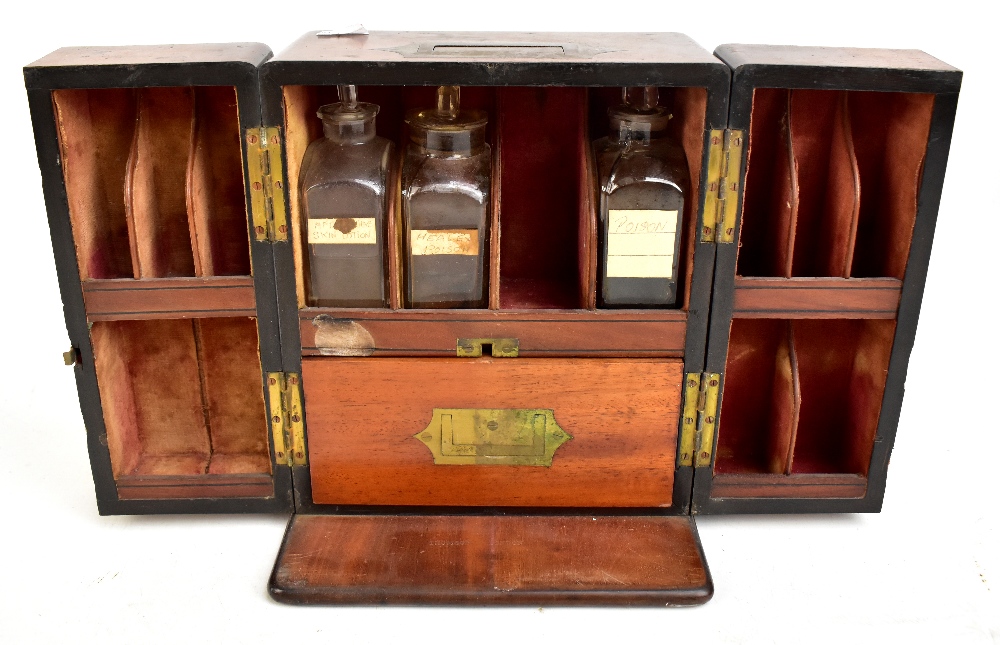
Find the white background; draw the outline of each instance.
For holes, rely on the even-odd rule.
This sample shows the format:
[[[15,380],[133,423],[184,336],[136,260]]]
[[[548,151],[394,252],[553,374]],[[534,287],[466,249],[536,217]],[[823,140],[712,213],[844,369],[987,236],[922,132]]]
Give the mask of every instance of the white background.
[[[0,486],[3,508],[0,536],[0,642],[143,643],[147,642],[530,643],[592,642],[755,643],[1000,643],[1000,564],[998,534],[997,307],[998,205],[997,182],[997,3],[960,0],[895,2],[661,2],[557,3],[544,0],[488,2],[227,2],[179,0],[160,3],[89,1],[20,2],[5,9],[0,72],[3,194],[0,317]],[[264,588],[286,521],[280,516],[98,517],[72,370],[60,365],[67,343],[20,67],[60,46],[242,41],[263,41],[279,51],[303,32],[358,21],[373,29],[615,31],[650,30],[686,32],[708,50],[727,42],[920,48],[966,71],[935,244],[883,511],[878,515],[701,518],[698,522],[717,592],[707,606],[682,610],[535,609],[294,608],[269,601]]]

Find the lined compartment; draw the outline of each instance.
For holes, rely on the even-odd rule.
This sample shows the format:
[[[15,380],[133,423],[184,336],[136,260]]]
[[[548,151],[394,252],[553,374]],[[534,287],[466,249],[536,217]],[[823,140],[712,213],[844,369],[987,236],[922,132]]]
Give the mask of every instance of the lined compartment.
[[[934,103],[934,94],[922,94],[858,92],[850,94],[849,103],[859,168],[864,181],[861,196],[857,242],[851,274],[856,277],[886,276],[903,279],[917,210],[917,201]]]
[[[492,216],[489,255],[490,309],[594,309],[596,301],[597,180],[593,166],[591,140],[607,132],[607,108],[620,100],[621,88],[541,87],[462,87],[462,107],[488,111],[487,137],[493,147]],[[338,101],[336,86],[284,86],[283,91],[288,180],[298,303],[305,308],[304,245],[298,190],[302,159],[309,144],[322,136],[321,121],[314,115],[321,105]],[[686,260],[680,264],[683,307],[687,307],[692,270],[707,97],[705,88],[661,89],[661,103],[672,106],[671,134],[685,149],[692,181],[685,212],[686,222],[682,247]],[[376,133],[397,143],[399,155],[406,145],[403,117],[408,109],[434,105],[436,87],[358,86],[358,100],[380,105]],[[401,307],[400,242],[395,231],[400,228],[397,184],[393,202],[394,217],[390,220],[390,260],[391,308]]]
[[[732,322],[729,356],[724,379],[715,473],[719,475],[756,473],[780,476],[815,474],[848,474],[866,476],[878,423],[896,321],[888,320],[805,320],[737,319]]]
[[[895,328],[895,320],[847,320],[825,321],[798,320],[793,323],[802,390],[802,407],[799,420],[792,472],[797,473],[849,473],[866,475],[877,428]]]
[[[133,476],[250,474],[271,472],[256,325],[254,318],[223,318],[215,319],[94,322],[91,334],[113,472],[116,480]]]
[[[590,216],[580,199],[580,186],[586,177],[574,161],[588,155],[586,88],[556,87],[506,87],[498,89],[498,101],[501,120],[499,129],[501,206],[500,210],[499,301],[500,309],[557,308],[582,308],[589,303],[581,297],[580,284],[589,284],[589,275],[581,272],[581,256],[590,250],[581,248],[579,234],[582,222]]]
[[[791,91],[784,89],[757,89],[754,93],[751,117],[739,251],[737,266],[738,275],[791,277],[792,265],[798,197],[788,116]]]
[[[133,278],[133,262],[125,210],[124,191],[127,165],[132,144],[136,114],[136,92],[131,89],[83,89],[79,90],[57,90],[52,93],[58,128],[60,155],[81,279]]]
[[[186,178],[187,207],[195,276],[220,276],[249,275],[251,271],[238,111],[235,89],[228,87],[195,87],[194,92],[194,124]]]
[[[741,276],[784,277],[903,277],[916,211],[916,200],[929,129],[933,95],[771,88],[754,91],[737,273]]]
[[[250,269],[239,123],[235,87],[157,87],[133,89],[56,90],[52,94],[57,116],[63,171],[81,276],[83,280],[249,275]]]
[[[715,473],[733,473],[754,472],[785,474],[790,471],[796,430],[801,402],[798,373],[791,328],[788,321],[763,319],[733,320],[730,336],[729,356],[724,377]]]

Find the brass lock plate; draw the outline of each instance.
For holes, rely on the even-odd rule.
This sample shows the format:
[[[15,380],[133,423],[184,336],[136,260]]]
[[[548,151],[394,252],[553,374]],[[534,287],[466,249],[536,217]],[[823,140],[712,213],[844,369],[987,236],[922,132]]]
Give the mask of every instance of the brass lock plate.
[[[551,466],[555,450],[573,437],[558,425],[552,409],[449,409],[435,408],[429,426],[414,436],[431,450],[436,465],[494,465]]]

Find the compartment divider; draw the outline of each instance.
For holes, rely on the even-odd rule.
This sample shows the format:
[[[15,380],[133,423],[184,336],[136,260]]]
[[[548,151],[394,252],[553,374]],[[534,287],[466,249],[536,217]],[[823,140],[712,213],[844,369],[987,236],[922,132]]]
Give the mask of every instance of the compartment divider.
[[[240,130],[235,91],[229,87],[195,87],[193,91],[193,118],[185,183],[187,215],[195,275],[199,277],[239,275],[250,275],[250,264],[247,216],[243,179]]]
[[[404,229],[402,219],[401,187],[402,161],[401,151],[397,146],[394,152],[394,157],[391,161],[387,187],[393,193],[388,197],[387,230],[388,274],[389,286],[389,308],[394,310],[403,309],[403,290],[404,286],[403,267],[403,255],[402,238]]]
[[[491,140],[492,152],[491,199],[491,219],[487,262],[488,260],[488,308],[492,310],[500,310],[501,270],[501,237],[502,233],[501,224],[501,189],[502,149],[501,145],[503,128],[503,93],[500,87],[494,89],[493,136]]]
[[[782,131],[784,147],[783,154],[779,154],[779,158],[784,164],[779,166],[784,172],[780,175],[788,183],[783,183],[780,197],[787,195],[787,208],[779,205],[778,212],[784,216],[779,219],[779,241],[783,242],[779,249],[780,275],[787,278],[792,277],[798,225],[799,221],[800,188],[799,183],[799,172],[794,143],[791,130],[791,119],[792,93],[790,89],[787,93],[786,113],[782,123]]]
[[[594,138],[585,120],[581,128],[582,139],[580,161],[581,165],[580,200],[579,235],[581,303],[583,308],[593,311],[597,307],[598,233],[598,223],[600,198],[595,156],[591,142]],[[586,96],[585,113],[589,113],[590,89],[585,87]]]
[[[794,337],[794,327],[786,321],[786,332],[782,341],[779,345],[775,361],[774,381],[771,393],[771,426],[775,431],[770,435],[771,443],[768,453],[771,461],[769,471],[772,473],[791,474],[802,399]]]
[[[126,178],[126,210],[130,227],[130,237],[134,250],[135,278],[194,276],[194,260],[188,223],[186,186],[194,118],[194,95],[191,87],[171,87],[167,88],[144,88],[139,91],[136,130]]]

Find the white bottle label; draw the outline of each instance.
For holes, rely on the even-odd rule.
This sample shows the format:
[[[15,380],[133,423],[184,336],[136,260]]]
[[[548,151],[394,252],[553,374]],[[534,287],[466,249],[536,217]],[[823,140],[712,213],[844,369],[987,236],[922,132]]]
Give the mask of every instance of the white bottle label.
[[[323,218],[321,219],[307,219],[308,227],[307,238],[309,244],[357,244],[372,245],[376,244],[376,218]]]
[[[479,255],[479,229],[450,229],[448,230],[411,230],[410,241],[411,255]]]
[[[612,277],[672,278],[678,218],[678,210],[608,210],[607,264],[606,277]]]

